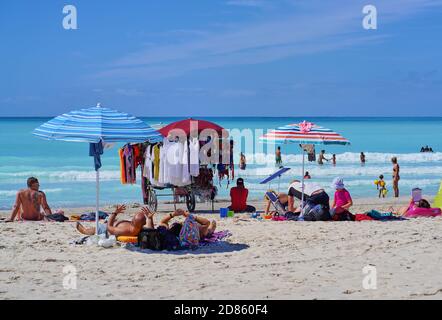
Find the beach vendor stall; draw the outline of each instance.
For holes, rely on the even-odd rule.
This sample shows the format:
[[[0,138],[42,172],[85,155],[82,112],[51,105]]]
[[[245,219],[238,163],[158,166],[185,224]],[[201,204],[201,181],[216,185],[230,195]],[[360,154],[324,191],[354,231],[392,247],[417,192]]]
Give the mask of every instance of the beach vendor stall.
[[[172,197],[175,207],[177,202],[185,201],[187,208],[191,212],[195,210],[197,200],[201,202],[211,201],[212,205],[217,194],[217,189],[214,185],[214,174],[218,171],[218,179],[227,178],[227,182],[234,178],[233,163],[233,153],[230,152],[233,146],[228,139],[228,132],[221,127],[209,121],[191,119],[187,119],[170,124],[158,130],[164,137],[159,143],[146,143],[134,145],[126,145],[119,151],[121,163],[121,180],[123,184],[136,182],[135,170],[139,165],[141,169],[141,185],[144,203],[149,206],[151,210],[156,211],[158,206],[158,197],[163,196]],[[226,156],[222,150],[229,150]],[[171,192],[165,193],[159,191],[168,190]]]

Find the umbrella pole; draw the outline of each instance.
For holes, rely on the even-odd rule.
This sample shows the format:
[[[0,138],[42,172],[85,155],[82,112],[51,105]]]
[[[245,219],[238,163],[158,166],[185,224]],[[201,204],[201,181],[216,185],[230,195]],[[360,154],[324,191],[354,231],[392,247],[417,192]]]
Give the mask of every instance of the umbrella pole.
[[[302,187],[301,206],[301,214],[302,216],[302,212],[304,205],[304,189],[305,187],[304,182],[305,172],[304,174],[305,166],[305,152],[304,148],[302,148],[303,150],[302,167]]]
[[[99,169],[97,169],[96,172],[96,209],[95,222],[96,220],[95,229],[95,234],[98,235],[99,216]]]

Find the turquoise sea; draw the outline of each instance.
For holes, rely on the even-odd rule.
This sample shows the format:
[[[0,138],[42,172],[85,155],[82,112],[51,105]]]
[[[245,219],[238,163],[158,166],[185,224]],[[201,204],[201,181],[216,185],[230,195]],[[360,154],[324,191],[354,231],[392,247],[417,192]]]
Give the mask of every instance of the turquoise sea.
[[[442,117],[437,118],[306,118],[314,123],[333,129],[351,141],[351,146],[324,146],[329,158],[333,152],[337,155],[337,164],[334,168],[329,162],[320,168],[316,163],[306,163],[306,170],[310,172],[313,180],[328,187],[335,176],[342,176],[346,181],[348,188],[355,197],[370,197],[378,195],[373,182],[381,173],[386,177],[387,187],[391,192],[391,156],[397,156],[401,167],[400,189],[402,194],[409,194],[414,186],[423,188],[425,194],[435,194],[441,182],[442,176]],[[93,160],[88,155],[88,144],[81,143],[45,141],[31,135],[32,130],[51,118],[0,118],[0,209],[9,209],[13,204],[17,190],[25,187],[27,177],[34,176],[39,178],[42,190],[46,192],[49,203],[55,208],[65,206],[87,206],[95,204],[95,173],[93,169]],[[244,178],[253,198],[261,198],[269,185],[260,185],[259,182],[276,170],[274,163],[274,146],[263,146],[257,138],[266,131],[285,124],[301,122],[305,118],[257,118],[253,117],[227,118],[205,118],[229,129],[237,129],[246,134],[251,134],[253,143],[245,146],[242,138],[235,142],[235,160],[237,165],[240,151],[245,152],[248,162],[247,170],[241,172],[236,165],[236,175]],[[142,202],[140,185],[121,185],[119,179],[118,146],[107,150],[102,159],[103,166],[101,172],[101,204],[136,202]],[[280,180],[281,191],[285,190],[289,181],[300,176],[302,156],[297,145],[282,145],[283,165],[293,168]],[[169,117],[141,118],[151,125],[166,124],[180,119]],[[219,190],[219,197],[227,198],[228,190],[226,181],[222,181],[220,186],[216,180]],[[367,163],[363,168],[359,162],[359,155],[362,150],[366,155]],[[430,145],[435,153],[420,153],[420,147]],[[276,181],[269,187],[277,189],[278,185]],[[259,160],[259,164],[253,163],[254,159]]]

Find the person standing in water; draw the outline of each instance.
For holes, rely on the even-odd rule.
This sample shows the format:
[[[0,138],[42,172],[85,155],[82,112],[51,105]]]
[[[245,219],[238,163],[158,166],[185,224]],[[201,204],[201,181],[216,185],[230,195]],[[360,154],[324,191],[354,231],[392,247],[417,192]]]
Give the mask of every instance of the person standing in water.
[[[240,170],[245,170],[246,168],[246,158],[245,156],[241,151],[240,156],[240,165],[239,163]]]
[[[321,150],[321,151],[318,157],[318,163],[319,165],[323,165],[323,160],[329,161],[329,159],[325,158],[325,150]]]
[[[366,161],[364,152],[361,152],[360,157],[361,165],[364,166]]]
[[[333,154],[332,158],[332,162],[333,166],[336,166],[336,154]]]
[[[397,158],[398,157],[393,157],[391,160],[393,164],[393,181],[394,197],[399,197],[399,190],[398,183],[400,179],[400,173],[399,175],[400,167],[398,163]]]
[[[281,165],[282,163],[281,150],[280,146],[278,146],[276,151],[275,154],[276,165]]]

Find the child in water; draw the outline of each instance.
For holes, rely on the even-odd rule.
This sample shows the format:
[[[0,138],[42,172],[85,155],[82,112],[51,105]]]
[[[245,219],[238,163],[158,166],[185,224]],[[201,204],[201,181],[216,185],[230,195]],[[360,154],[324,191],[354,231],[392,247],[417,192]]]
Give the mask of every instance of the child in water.
[[[381,175],[379,176],[379,180],[376,180],[375,183],[377,187],[377,190],[379,190],[379,198],[383,197],[384,199],[387,193],[386,184],[385,180],[384,182],[384,177],[385,176]]]

